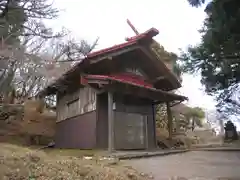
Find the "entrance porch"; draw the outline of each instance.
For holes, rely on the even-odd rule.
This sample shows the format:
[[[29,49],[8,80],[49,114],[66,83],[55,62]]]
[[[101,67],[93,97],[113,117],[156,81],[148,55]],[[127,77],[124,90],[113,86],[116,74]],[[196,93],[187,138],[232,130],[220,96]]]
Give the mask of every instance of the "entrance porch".
[[[116,150],[126,150],[153,149],[157,147],[156,138],[156,132],[155,105],[161,103],[167,103],[170,133],[171,135],[172,128],[171,124],[172,120],[170,107],[172,102],[177,101],[183,101],[187,99],[186,97],[167,92],[150,87],[141,86],[136,84],[123,82],[117,79],[113,79],[112,77],[106,76],[89,75],[84,77],[85,84],[98,91],[97,100],[97,146],[103,148],[108,148],[109,152]]]

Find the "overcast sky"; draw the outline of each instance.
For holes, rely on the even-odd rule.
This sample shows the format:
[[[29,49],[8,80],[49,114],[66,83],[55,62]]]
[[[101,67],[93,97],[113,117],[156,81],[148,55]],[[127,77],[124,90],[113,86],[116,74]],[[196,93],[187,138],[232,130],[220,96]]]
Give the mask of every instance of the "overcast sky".
[[[97,49],[104,48],[123,42],[124,42],[125,37],[133,36],[134,34],[126,22],[126,18],[130,19],[139,32],[143,32],[152,27],[157,28],[161,33],[155,38],[160,44],[164,46],[166,50],[178,53],[180,48],[184,49],[189,44],[196,44],[201,39],[198,31],[201,27],[205,14],[203,8],[193,8],[188,5],[187,0],[123,0],[119,1],[109,0],[87,0],[83,1],[77,0],[55,0],[55,5],[62,10],[59,18],[50,24],[56,29],[64,26],[70,30],[75,38],[85,39],[91,42],[100,36],[99,44]],[[214,109],[214,103],[213,99],[205,94],[201,85],[199,76],[183,75],[183,87],[180,89],[181,93],[189,97],[189,101],[188,104],[192,106],[199,106],[208,109]]]

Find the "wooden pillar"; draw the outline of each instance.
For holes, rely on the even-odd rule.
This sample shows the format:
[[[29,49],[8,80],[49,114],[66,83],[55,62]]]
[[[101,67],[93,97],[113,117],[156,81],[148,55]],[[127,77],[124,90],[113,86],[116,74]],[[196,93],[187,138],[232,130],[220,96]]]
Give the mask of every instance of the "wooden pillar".
[[[143,116],[145,125],[144,128],[145,126],[145,136],[146,134],[145,139],[145,144],[146,142],[145,147],[147,150],[149,148],[149,144],[148,140],[149,142],[148,135],[148,117],[147,116]]]
[[[166,102],[167,107],[167,111],[168,125],[169,137],[170,141],[172,139],[173,127],[173,119],[171,110],[169,102]]]
[[[180,124],[179,120],[180,122],[180,117],[175,119],[176,127],[176,131],[177,133],[180,132]]]
[[[156,127],[157,129],[156,124],[156,105],[154,104],[152,104],[152,108],[153,118],[153,126],[154,130],[153,128],[154,133],[154,137],[155,147],[158,147],[157,140],[157,138]]]
[[[113,106],[113,94],[110,92],[108,92],[108,149],[109,153],[112,153],[114,149],[114,121]]]

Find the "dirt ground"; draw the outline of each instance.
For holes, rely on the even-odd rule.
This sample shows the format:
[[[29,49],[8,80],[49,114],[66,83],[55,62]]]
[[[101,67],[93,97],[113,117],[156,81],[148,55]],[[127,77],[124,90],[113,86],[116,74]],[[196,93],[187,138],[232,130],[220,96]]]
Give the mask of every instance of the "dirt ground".
[[[146,180],[150,178],[144,174],[140,174],[135,170],[128,166],[122,165],[122,163],[117,161],[94,159],[88,160],[77,156],[69,151],[65,154],[59,154],[56,152],[48,152],[32,150],[31,149],[9,144],[4,143],[0,143],[0,179],[3,180]],[[79,155],[81,156],[82,152],[79,152]]]
[[[240,152],[212,152],[195,151],[191,152],[161,157],[156,157],[143,159],[139,159],[127,161],[125,163],[142,172],[151,174],[158,180],[172,180],[176,178],[173,177],[179,177],[177,179],[182,180],[186,179],[191,180],[211,180],[215,179],[222,180],[240,180]]]
[[[211,152],[195,151],[184,153],[166,156],[129,160],[111,163],[114,161],[102,161],[98,159],[88,160],[82,158],[82,154],[94,154],[97,152],[87,151],[69,151],[57,152],[60,150],[48,151],[48,152],[32,150],[14,145],[0,143],[0,180],[48,180],[52,179],[77,180],[86,179],[107,180],[145,180],[149,179],[164,180],[240,180],[240,152]]]

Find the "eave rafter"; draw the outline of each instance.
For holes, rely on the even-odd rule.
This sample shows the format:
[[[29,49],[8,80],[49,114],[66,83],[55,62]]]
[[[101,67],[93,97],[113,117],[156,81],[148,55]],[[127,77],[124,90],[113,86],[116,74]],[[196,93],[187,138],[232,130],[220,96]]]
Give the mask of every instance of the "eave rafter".
[[[167,78],[163,76],[160,76],[151,81],[152,84],[153,82],[153,84],[159,81],[164,80]]]

